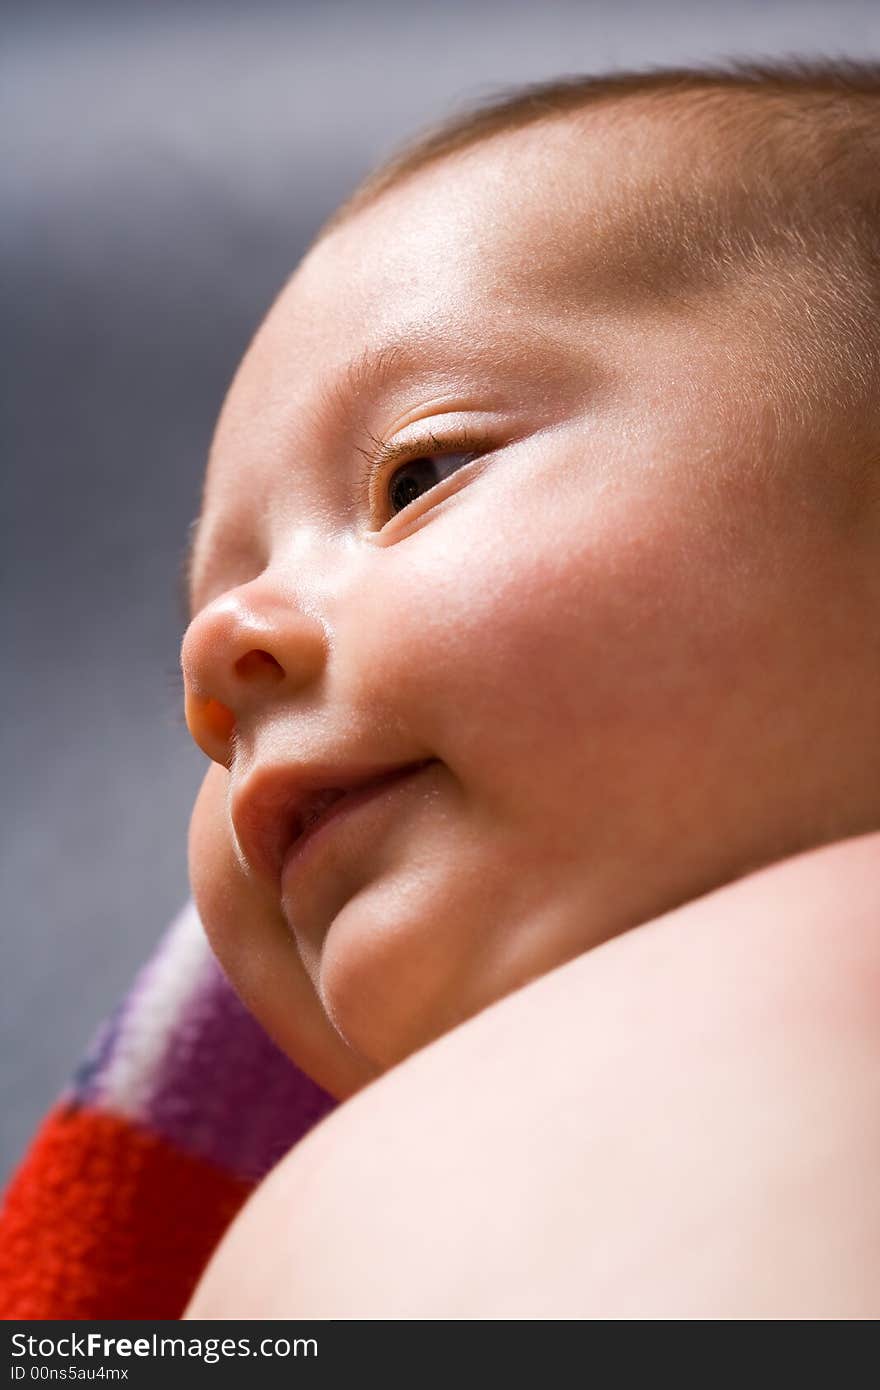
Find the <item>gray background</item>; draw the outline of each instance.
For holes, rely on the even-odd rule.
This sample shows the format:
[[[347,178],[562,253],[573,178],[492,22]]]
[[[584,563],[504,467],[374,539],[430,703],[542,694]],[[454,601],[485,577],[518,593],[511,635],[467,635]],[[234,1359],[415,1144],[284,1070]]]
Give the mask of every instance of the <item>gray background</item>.
[[[421,125],[501,85],[624,66],[799,53],[880,58],[880,0],[761,1],[652,0],[360,3],[46,3],[6,2],[0,21],[0,219],[4,432],[2,700],[2,936],[0,940],[0,1174],[8,1172],[91,1036],[186,895],[185,831],[203,760],[187,741],[175,669],[181,629],[174,581],[213,423],[231,374],[256,324],[317,226],[368,168]]]

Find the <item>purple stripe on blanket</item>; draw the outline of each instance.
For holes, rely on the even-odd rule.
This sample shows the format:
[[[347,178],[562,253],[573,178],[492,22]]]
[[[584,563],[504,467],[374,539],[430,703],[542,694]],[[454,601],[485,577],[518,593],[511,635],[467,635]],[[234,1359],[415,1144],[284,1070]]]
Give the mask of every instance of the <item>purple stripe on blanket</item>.
[[[282,1054],[238,999],[216,962],[212,958],[201,983],[189,1000],[183,1015],[174,1024],[144,1119],[150,1128],[183,1150],[200,1154],[246,1179],[258,1180],[337,1103]]]
[[[152,997],[157,991],[162,992],[161,975],[171,961],[176,976],[195,976],[207,948],[198,918],[191,903],[187,903],[176,916],[160,939],[152,956],[138,972],[129,990],[96,1034],[64,1093],[64,1099],[80,1104],[120,1110],[119,1080],[116,1076],[121,1062],[129,1061],[129,1075],[122,1087],[130,1086],[132,1069],[149,1085],[149,1074],[156,1067],[156,1048],[161,1052],[163,1021],[154,1017],[156,1012]],[[191,942],[198,948],[194,956],[191,948],[187,956],[186,945]]]

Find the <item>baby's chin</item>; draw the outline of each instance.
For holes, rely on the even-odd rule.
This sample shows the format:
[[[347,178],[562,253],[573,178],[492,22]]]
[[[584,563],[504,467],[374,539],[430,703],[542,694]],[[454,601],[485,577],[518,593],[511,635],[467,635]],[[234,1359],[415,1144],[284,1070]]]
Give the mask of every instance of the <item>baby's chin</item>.
[[[603,929],[600,885],[573,852],[568,863],[542,841],[531,842],[507,823],[476,818],[463,809],[436,816],[428,801],[382,838],[381,852],[358,856],[338,838],[311,880],[302,879],[301,918],[292,903],[285,917],[279,898],[244,873],[229,833],[226,771],[214,767],[206,778],[190,824],[190,867],[194,895],[213,950],[236,991],[285,1053],[339,1099],[521,987],[597,944]]]
[[[450,882],[439,874],[432,882],[411,865],[411,872],[393,865],[348,901],[335,917],[309,970],[324,1012],[348,1047],[378,1072],[388,1070],[506,996],[587,949],[561,899],[540,905],[518,900],[500,880],[490,891],[491,874],[484,872],[482,893],[465,877]]]
[[[445,955],[442,948],[445,935],[441,922],[432,933],[425,933],[425,913],[398,914],[390,928],[386,894],[378,884],[344,906],[331,925],[315,973],[315,987],[328,1018],[350,1049],[380,1071],[386,1071],[463,1020],[462,986],[455,963],[457,955],[448,941]]]

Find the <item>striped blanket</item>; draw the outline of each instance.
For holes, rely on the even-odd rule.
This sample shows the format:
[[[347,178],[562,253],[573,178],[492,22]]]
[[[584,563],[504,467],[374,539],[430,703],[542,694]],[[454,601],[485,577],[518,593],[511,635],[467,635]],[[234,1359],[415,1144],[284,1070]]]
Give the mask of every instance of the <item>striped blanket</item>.
[[[97,1035],[85,1059],[39,1129],[6,1194],[0,1217],[0,1316],[9,1319],[179,1318],[214,1247],[252,1189],[275,1162],[337,1104],[279,1051],[236,997],[211,953],[194,907],[189,903],[177,917],[124,1000]]]

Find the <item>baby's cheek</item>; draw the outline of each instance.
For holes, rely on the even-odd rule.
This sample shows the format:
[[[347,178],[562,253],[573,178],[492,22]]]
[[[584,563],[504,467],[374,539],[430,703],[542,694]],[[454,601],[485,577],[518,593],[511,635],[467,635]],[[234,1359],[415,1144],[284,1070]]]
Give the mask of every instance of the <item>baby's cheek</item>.
[[[247,1005],[262,1019],[266,981],[255,982],[255,971],[267,949],[277,962],[295,953],[288,929],[283,925],[278,898],[271,895],[267,886],[257,882],[242,863],[230,822],[227,804],[229,773],[214,763],[205,775],[191,815],[189,838],[189,870],[191,890],[209,945],[238,993],[248,994]],[[262,950],[254,949],[257,941],[262,942]]]
[[[188,848],[190,884],[199,914],[213,948],[219,955],[228,911],[224,913],[224,903],[228,901],[233,880],[241,875],[235,862],[226,808],[228,772],[218,764],[211,764],[199,790],[190,820]]]
[[[584,643],[583,579],[567,573],[568,589],[561,583],[553,540],[502,509],[493,512],[491,527],[474,516],[475,508],[462,506],[432,520],[416,535],[386,553],[378,580],[364,587],[351,611],[351,626],[340,634],[339,650],[351,656],[350,669],[357,682],[352,701],[410,722],[416,741],[471,775],[495,762],[534,752],[534,739],[546,725],[549,704],[557,721],[582,720],[582,708],[572,698],[574,646]],[[559,707],[567,697],[570,710]]]
[[[463,514],[427,530],[411,548],[396,589],[406,594],[383,659],[390,689],[409,692],[407,706],[433,721],[425,741],[493,790],[522,782],[524,768],[539,769],[555,810],[581,797],[584,784],[607,786],[634,757],[645,771],[645,758],[705,713],[705,698],[713,684],[704,667],[707,649],[718,655],[717,625],[724,626],[715,606],[707,635],[705,588],[682,569],[682,543],[671,522],[632,487],[625,495],[591,507],[570,496],[564,509],[557,492],[538,516],[522,507],[496,510],[491,528],[465,528]]]

